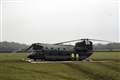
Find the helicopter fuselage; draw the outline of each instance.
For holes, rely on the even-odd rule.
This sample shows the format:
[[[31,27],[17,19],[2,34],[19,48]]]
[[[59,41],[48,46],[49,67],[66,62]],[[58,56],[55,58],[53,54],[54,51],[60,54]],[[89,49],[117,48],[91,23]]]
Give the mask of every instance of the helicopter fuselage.
[[[82,42],[78,42],[74,45],[76,46],[70,45],[64,45],[60,44],[62,45],[50,44],[34,43],[31,49],[32,49],[31,55],[30,53],[28,56],[28,58],[35,60],[45,60],[54,61],[58,61],[73,60],[82,60],[87,58],[93,53],[92,46],[92,42],[90,41],[87,42],[83,41]]]

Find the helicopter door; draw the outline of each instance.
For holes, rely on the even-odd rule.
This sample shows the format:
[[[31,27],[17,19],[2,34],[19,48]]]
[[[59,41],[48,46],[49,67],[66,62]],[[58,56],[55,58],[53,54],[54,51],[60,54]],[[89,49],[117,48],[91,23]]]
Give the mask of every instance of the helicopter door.
[[[75,54],[73,52],[71,55],[72,60],[75,60]]]
[[[76,54],[76,60],[79,61],[79,54]]]

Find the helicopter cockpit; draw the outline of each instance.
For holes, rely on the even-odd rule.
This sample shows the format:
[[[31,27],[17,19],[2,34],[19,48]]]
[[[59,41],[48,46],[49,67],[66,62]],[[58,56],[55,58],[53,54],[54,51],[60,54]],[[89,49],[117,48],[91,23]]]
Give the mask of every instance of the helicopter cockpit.
[[[27,58],[36,58],[40,56],[41,55],[42,55],[43,46],[39,43],[35,43],[31,45],[30,48],[32,48],[32,52],[29,54]]]
[[[33,51],[41,51],[43,48],[42,44],[41,46],[40,43],[35,43],[37,44],[33,44],[32,47]]]

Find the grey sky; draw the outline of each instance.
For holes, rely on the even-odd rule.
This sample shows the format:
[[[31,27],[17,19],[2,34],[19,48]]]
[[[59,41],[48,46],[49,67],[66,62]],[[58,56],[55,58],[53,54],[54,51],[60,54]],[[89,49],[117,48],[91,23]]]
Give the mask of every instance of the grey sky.
[[[91,38],[107,40],[112,41],[118,41],[119,37],[118,28],[118,11],[117,0],[2,0],[2,23],[3,21],[2,28],[2,40],[5,41],[12,41],[24,43],[28,43],[30,44],[36,42],[53,43],[63,41],[76,39],[83,38]]]

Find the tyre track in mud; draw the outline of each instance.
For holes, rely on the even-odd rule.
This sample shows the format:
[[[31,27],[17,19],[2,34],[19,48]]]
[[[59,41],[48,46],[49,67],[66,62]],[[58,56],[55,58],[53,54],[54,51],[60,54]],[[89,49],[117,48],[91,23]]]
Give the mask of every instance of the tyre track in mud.
[[[116,72],[120,73],[120,69],[118,65],[116,65],[116,68],[114,65],[103,63],[95,63],[98,65],[103,66],[112,70],[116,71]],[[118,67],[117,68],[117,66],[118,66]]]
[[[19,79],[14,78],[14,79],[10,77],[6,76],[0,76],[0,79],[3,80],[21,80]]]
[[[89,69],[88,71],[88,67],[84,66],[81,65],[81,66],[77,64],[72,64],[68,63],[66,64],[65,65],[71,68],[80,72],[82,72],[87,76],[93,79],[94,80],[117,80],[111,76],[107,76],[100,74],[102,75],[94,73],[94,71]]]
[[[16,67],[12,65],[7,65],[7,67],[18,70],[27,71],[29,73],[30,72],[39,73],[37,74],[42,74],[50,76],[57,77],[62,79],[71,80],[78,80],[72,77],[68,77],[63,75],[58,74],[54,74],[50,72],[41,71],[39,70],[27,69],[20,67]]]

